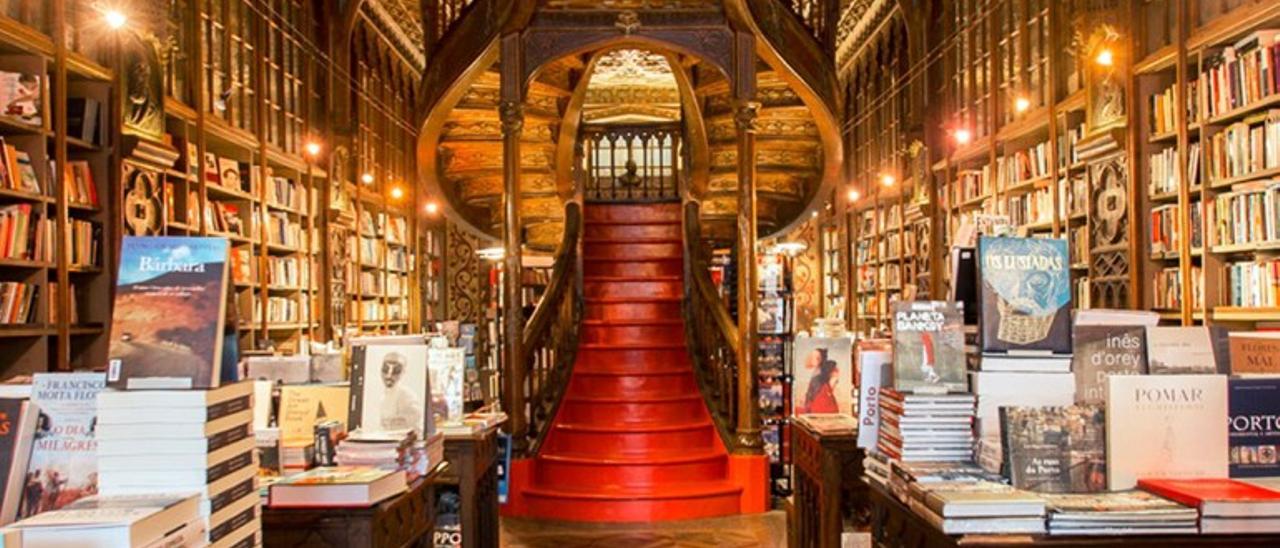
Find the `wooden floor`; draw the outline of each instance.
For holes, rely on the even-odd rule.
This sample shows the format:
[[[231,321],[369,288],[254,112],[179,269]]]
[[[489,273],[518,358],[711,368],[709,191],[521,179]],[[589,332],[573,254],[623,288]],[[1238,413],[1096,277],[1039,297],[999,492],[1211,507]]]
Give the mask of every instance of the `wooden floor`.
[[[501,522],[501,546],[505,548],[646,548],[668,547],[691,548],[712,547],[759,548],[784,548],[786,544],[786,514],[780,510],[768,513],[720,518],[650,524],[611,524],[558,522],[517,518],[503,518]]]

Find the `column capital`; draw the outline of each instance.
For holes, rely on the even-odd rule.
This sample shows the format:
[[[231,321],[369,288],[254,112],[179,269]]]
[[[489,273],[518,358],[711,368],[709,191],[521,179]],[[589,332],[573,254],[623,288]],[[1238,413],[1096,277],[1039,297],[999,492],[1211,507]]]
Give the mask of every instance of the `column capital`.
[[[748,133],[756,133],[758,130],[758,120],[761,103],[753,100],[739,100],[734,102],[734,118],[736,126],[739,132]]]
[[[502,130],[504,134],[517,134],[522,131],[524,122],[524,106],[522,102],[507,100],[503,100],[498,107],[500,120],[502,125]]]

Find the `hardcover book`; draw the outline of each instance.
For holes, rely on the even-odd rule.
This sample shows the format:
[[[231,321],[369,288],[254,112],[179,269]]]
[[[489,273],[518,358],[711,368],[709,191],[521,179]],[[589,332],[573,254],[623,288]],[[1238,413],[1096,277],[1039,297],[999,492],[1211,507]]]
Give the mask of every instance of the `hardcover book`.
[[[283,444],[293,446],[312,443],[314,438],[314,427],[316,423],[328,420],[336,420],[348,425],[348,408],[350,400],[350,387],[346,385],[287,385],[280,388],[280,401],[277,421],[280,431],[280,438]]]
[[[227,286],[228,241],[221,238],[182,237],[126,237],[122,243],[111,329],[107,382],[114,388],[199,389],[217,387],[219,379]]]
[[[1082,404],[1105,404],[1105,388],[1106,378],[1111,375],[1134,375],[1146,373],[1147,363],[1145,329],[1141,326],[1097,325],[1075,325],[1073,332],[1074,349],[1071,366],[1076,378],[1076,402]]]
[[[893,385],[896,390],[904,392],[913,391],[962,392],[967,390],[963,324],[963,312],[960,304],[935,301],[894,302],[894,380]]]
[[[1037,351],[1067,354],[1071,351],[1070,328],[1071,286],[1068,245],[1064,239],[993,237],[984,237],[978,241],[978,266],[980,282],[980,335],[983,352]]]
[[[14,521],[18,514],[18,507],[22,499],[38,415],[37,407],[27,399],[9,398],[0,398],[0,488],[3,488],[3,498],[0,507],[0,525],[6,525]]]
[[[44,86],[40,75],[20,72],[0,71],[0,114],[13,118],[24,124],[38,127],[43,125],[43,116]]]
[[[1212,374],[1218,372],[1213,346],[1208,329],[1202,326],[1147,326],[1146,332],[1149,366],[1149,372],[1154,375],[1175,374]]]
[[[1051,493],[1086,493],[1106,490],[1104,450],[1105,446],[1103,410],[1098,406],[1068,406],[1064,407],[1000,407],[1005,467],[1014,486],[1020,489]]]
[[[1280,459],[1277,455],[1277,448],[1280,444],[1280,422],[1276,421],[1280,414],[1280,378],[1261,378],[1247,379],[1233,378],[1228,381],[1229,393],[1229,459],[1230,476],[1246,478],[1280,476]]]
[[[857,371],[859,399],[857,403],[857,413],[859,425],[857,446],[868,449],[875,446],[878,440],[880,423],[879,406],[880,391],[892,379],[892,348],[890,340],[861,340],[856,344],[855,358]]]
[[[389,432],[413,430],[420,440],[424,435],[429,421],[427,403],[432,392],[428,367],[428,349],[426,345],[360,345],[352,349],[351,396],[349,413],[351,430],[359,429],[374,432]]]
[[[1165,478],[1228,477],[1228,412],[1227,377],[1216,375],[1116,375],[1108,378],[1106,417],[1107,463],[1107,479],[1110,490],[1133,488],[1139,478]]]
[[[40,410],[18,515],[22,518],[62,507],[80,498],[98,492],[96,446],[94,433],[97,397],[106,384],[102,373],[37,373],[33,375],[31,400]]]
[[[852,339],[845,337],[797,337],[794,342],[793,355],[795,376],[793,384],[792,404],[796,414],[822,413],[837,413],[852,414]]]
[[[1280,374],[1280,333],[1272,332],[1231,332],[1229,338],[1230,372],[1235,375],[1254,374],[1271,375]]]

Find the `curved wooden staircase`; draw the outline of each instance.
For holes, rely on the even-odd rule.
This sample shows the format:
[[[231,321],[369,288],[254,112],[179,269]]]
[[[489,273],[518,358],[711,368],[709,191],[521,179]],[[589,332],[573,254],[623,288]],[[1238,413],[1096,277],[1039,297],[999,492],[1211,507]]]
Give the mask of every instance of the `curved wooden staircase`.
[[[762,457],[732,457],[722,442],[698,386],[688,352],[682,311],[684,262],[680,204],[587,204],[583,249],[584,313],[577,356],[566,391],[538,456],[514,463],[512,492],[507,514],[580,521],[626,522],[701,518],[764,510],[766,482]]]

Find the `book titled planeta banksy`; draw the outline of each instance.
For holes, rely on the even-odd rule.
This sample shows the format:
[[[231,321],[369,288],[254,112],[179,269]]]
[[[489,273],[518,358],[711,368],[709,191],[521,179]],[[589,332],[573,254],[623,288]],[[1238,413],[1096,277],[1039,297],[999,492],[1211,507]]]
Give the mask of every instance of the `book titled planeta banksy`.
[[[222,238],[182,237],[125,237],[122,244],[110,340],[107,382],[114,389],[200,389],[218,387],[227,287],[228,241]]]
[[[979,317],[982,352],[997,353],[1022,352],[1042,352],[1066,354],[1071,352],[1070,324],[1071,292],[1068,244],[1062,239],[1000,237],[983,237],[978,241],[978,265],[980,284]]]
[[[893,317],[893,361],[894,389],[903,392],[963,392],[967,390],[962,305],[938,301],[925,301],[903,302],[894,302]]]

